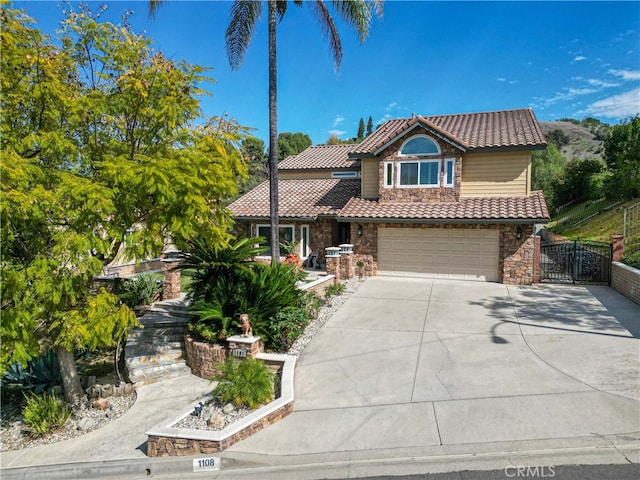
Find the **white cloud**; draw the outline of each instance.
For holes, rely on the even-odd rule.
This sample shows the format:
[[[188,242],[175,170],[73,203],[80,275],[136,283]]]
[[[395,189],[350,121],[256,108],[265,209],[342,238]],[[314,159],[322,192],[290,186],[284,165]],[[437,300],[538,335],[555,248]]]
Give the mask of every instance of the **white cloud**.
[[[345,118],[343,116],[339,115],[337,115],[332,125],[334,128],[340,125],[344,122]]]
[[[582,55],[578,55],[574,58],[573,62],[577,62],[586,60],[588,58]]]
[[[396,102],[390,102],[385,109],[385,111],[389,112],[393,110],[398,108],[398,103]]]
[[[611,83],[604,81],[596,79],[588,79],[587,82],[591,85],[602,88],[616,87],[620,85],[619,83]]]
[[[587,113],[597,116],[616,118],[622,118],[635,115],[640,113],[640,87],[628,92],[606,98],[595,102],[589,105],[586,109]]]
[[[502,77],[498,77],[497,79],[496,77],[496,81],[501,82],[506,82],[506,78]]]
[[[600,90],[593,88],[566,88],[564,92],[556,92],[556,95],[553,97],[545,99],[540,99],[543,106],[549,106],[554,104],[560,101],[567,101],[573,99],[573,98],[598,92]]]
[[[348,132],[340,130],[334,129],[330,130],[327,132],[331,135],[334,135],[338,137],[340,137],[346,133]]]
[[[621,77],[624,81],[640,80],[640,71],[610,69],[608,72],[610,74]]]
[[[391,115],[387,113],[388,114],[386,114],[375,122],[374,127],[380,125],[391,118]]]

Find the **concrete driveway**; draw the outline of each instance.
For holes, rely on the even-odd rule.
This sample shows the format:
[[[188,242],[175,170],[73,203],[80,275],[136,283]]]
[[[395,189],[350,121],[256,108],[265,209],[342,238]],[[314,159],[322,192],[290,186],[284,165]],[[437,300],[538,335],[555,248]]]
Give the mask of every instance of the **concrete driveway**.
[[[521,287],[489,283],[405,278],[375,277],[365,281],[314,338],[300,359],[296,371],[294,413],[280,422],[230,448],[228,454],[306,455],[383,450],[411,455],[427,451],[432,455],[488,451],[498,445],[502,450],[597,444],[608,442],[637,445],[640,428],[640,308],[610,288],[550,285]]]

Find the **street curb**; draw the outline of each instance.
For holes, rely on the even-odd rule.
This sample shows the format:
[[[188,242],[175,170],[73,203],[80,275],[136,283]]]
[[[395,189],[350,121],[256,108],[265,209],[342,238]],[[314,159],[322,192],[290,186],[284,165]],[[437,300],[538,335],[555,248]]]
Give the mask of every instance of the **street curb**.
[[[137,478],[188,478],[192,475],[215,478],[275,480],[324,479],[331,478],[336,479],[388,475],[413,475],[431,473],[442,473],[469,470],[497,470],[512,465],[582,465],[639,463],[640,459],[640,445],[636,443],[614,445],[610,443],[590,446],[509,451],[487,451],[480,453],[409,455],[388,456],[392,451],[382,451],[379,456],[369,457],[355,452],[338,454],[320,454],[288,457],[246,454],[239,454],[221,457],[221,471],[193,473],[193,461],[199,458],[209,458],[213,456],[166,457],[62,464],[2,469],[0,473],[3,480],[45,480]]]

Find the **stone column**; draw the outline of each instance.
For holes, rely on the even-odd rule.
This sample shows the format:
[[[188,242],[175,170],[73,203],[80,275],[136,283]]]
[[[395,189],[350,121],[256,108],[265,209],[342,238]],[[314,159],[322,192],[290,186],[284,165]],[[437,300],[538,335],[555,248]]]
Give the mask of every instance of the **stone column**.
[[[624,235],[612,235],[612,260],[618,262],[622,260],[624,249]]]
[[[181,294],[181,271],[175,267],[179,266],[179,261],[172,259],[165,259],[163,262],[163,285],[162,300],[167,300],[177,298],[179,298]]]
[[[353,252],[341,252],[340,257],[340,277],[346,279],[350,279],[354,277],[354,271]]]

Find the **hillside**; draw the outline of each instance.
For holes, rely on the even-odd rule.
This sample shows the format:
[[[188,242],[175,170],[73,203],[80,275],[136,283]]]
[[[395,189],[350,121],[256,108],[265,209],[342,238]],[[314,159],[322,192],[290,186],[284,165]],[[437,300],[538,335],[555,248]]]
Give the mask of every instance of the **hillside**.
[[[541,128],[546,137],[548,142],[553,138],[559,136],[552,133],[556,130],[560,130],[565,136],[562,136],[569,142],[560,146],[560,152],[568,161],[577,158],[581,159],[592,158],[596,158],[602,160],[603,146],[603,142],[588,128],[569,122],[559,121],[553,122],[540,122]]]
[[[562,235],[570,239],[580,239],[610,242],[612,235],[619,235],[623,233],[623,208],[630,206],[638,202],[637,198],[626,202],[591,218],[587,221],[577,226],[562,232]]]

